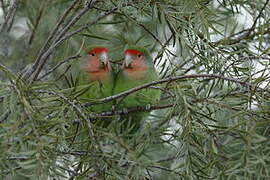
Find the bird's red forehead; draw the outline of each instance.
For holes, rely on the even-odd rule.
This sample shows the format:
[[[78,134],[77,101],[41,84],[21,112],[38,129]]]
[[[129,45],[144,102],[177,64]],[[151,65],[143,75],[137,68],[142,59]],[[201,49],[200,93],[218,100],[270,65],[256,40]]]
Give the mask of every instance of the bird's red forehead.
[[[143,53],[137,50],[133,49],[127,49],[125,52],[125,54],[133,54],[134,55],[143,54]]]
[[[88,54],[94,53],[98,54],[99,53],[106,52],[107,54],[108,50],[109,49],[102,47],[99,47],[95,48],[89,51]]]

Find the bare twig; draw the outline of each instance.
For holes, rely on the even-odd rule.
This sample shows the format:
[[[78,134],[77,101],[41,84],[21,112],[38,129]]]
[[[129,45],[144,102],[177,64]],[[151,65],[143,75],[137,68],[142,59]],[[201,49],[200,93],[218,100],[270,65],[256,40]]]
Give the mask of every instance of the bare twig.
[[[81,57],[81,55],[73,55],[75,56],[71,56],[64,60],[59,62],[60,63],[56,63],[58,64],[56,65],[50,70],[40,77],[37,79],[40,80],[47,76],[58,68],[62,65],[70,61],[71,60],[76,59]]]
[[[6,7],[4,3],[4,0],[0,0],[1,5],[3,12],[3,16],[6,21],[6,15],[7,15],[6,11]]]
[[[115,95],[111,96],[98,100],[98,102],[85,103],[83,106],[89,106],[106,102],[108,102],[121,97],[126,96],[137,91],[141,89],[147,88],[151,86],[158,85],[156,84],[168,83],[179,80],[184,79],[203,78],[210,78],[221,79],[239,84],[246,87],[253,89],[253,90],[258,89],[265,91],[269,93],[270,93],[270,90],[260,88],[253,85],[249,83],[245,82],[235,79],[227,77],[221,75],[211,74],[191,74],[189,75],[179,76],[171,77],[155,81],[147,83],[144,84],[125,91]]]
[[[9,19],[10,19],[7,25],[7,30],[9,33],[11,29],[14,22],[17,9],[18,9],[19,1],[15,3],[17,4],[14,5],[14,9],[12,9],[12,13]]]
[[[92,0],[90,4],[85,7],[71,19],[71,21],[66,25],[55,39],[54,43],[60,40],[68,31],[72,26],[78,22],[78,21],[89,9],[93,8],[94,4],[98,2],[97,0],[93,1]]]
[[[46,2],[48,1],[42,1],[42,4],[40,9],[36,18],[36,21],[34,25],[33,30],[29,39],[29,40],[28,44],[31,45],[34,39],[36,32],[37,29],[39,24],[45,8],[46,6]]]
[[[90,23],[88,23],[76,30],[72,32],[71,32],[62,38],[57,41],[55,45],[57,47],[59,43],[61,43],[72,36],[86,29],[95,24],[100,20],[104,18],[114,12],[119,8],[115,7],[110,10],[102,14],[101,14],[94,20]]]
[[[164,92],[165,93],[169,94],[171,98],[172,97],[174,97],[176,96],[172,93],[174,92],[169,91],[169,89],[164,88],[155,86],[151,86],[148,88],[157,89],[158,89]]]
[[[41,49],[40,50],[35,62],[33,66],[33,68],[34,70],[37,66],[39,62],[41,57],[48,47],[49,44],[55,36],[59,29],[61,24],[63,23],[68,15],[77,3],[78,3],[80,2],[75,0],[70,6],[71,7],[67,8],[63,14],[58,20],[55,27],[54,26],[53,32],[52,30],[48,38]]]
[[[144,25],[141,23],[140,23],[134,18],[126,16],[128,18],[132,19],[134,21],[140,26],[149,34],[163,47],[167,46],[165,45],[163,45],[163,44],[156,35],[153,34],[149,29],[144,26],[146,25]]]
[[[266,0],[266,3],[265,1],[264,5],[260,11],[253,24],[249,31],[247,32],[246,36],[249,36],[252,31],[254,31],[255,28],[258,20],[262,15],[262,14],[270,0]]]
[[[85,7],[74,16],[71,20],[62,30],[54,40],[52,43],[52,47],[49,48],[46,52],[42,53],[41,54],[36,60],[33,67],[34,67],[34,70],[32,78],[30,82],[31,82],[35,81],[38,77],[38,76],[46,62],[49,56],[53,51],[54,50],[59,39],[66,34],[67,31],[83,16],[87,11],[93,7],[93,5],[98,1],[94,1]],[[59,45],[62,43],[58,43]]]
[[[9,32],[13,24],[14,19],[16,14],[17,9],[20,2],[19,0],[14,0],[13,4],[12,5],[9,9],[6,16],[4,17],[6,17],[4,22],[1,26],[0,29],[0,33],[4,32],[5,31]]]
[[[164,105],[153,105],[149,107],[150,106],[141,106],[129,108],[127,108],[119,110],[109,111],[100,113],[95,115],[97,117],[103,117],[117,115],[125,115],[130,113],[139,112],[148,112],[154,110],[170,108],[176,105],[174,104],[166,104]]]
[[[33,78],[32,76],[31,82],[35,81],[37,78],[40,72],[47,60],[50,54],[59,46],[66,40],[70,38],[72,36],[84,30],[92,25],[96,24],[100,19],[102,19],[113,12],[117,10],[117,8],[113,8],[113,9],[109,11],[106,13],[100,15],[94,20],[89,24],[87,24],[84,26],[75,31],[68,34],[61,38],[62,39],[57,38],[55,39],[59,39],[57,42],[53,43],[53,45],[41,56],[40,61],[36,64],[38,64],[37,69],[34,73]],[[82,11],[79,15],[74,18],[75,21],[74,22],[69,24],[69,25],[73,25],[78,20],[78,17],[80,17],[83,15],[82,12],[86,12]],[[65,31],[61,32],[64,33],[65,33]],[[89,6],[89,8],[91,7],[93,6]],[[60,35],[57,37],[61,37]]]
[[[166,47],[167,44],[165,44],[162,43],[157,36],[153,34],[150,30],[145,27],[145,25],[137,21],[136,18],[131,17],[123,13],[119,13],[119,11],[117,14],[124,16],[129,19],[133,21],[143,28],[146,32],[152,36],[162,47],[162,48]],[[127,4],[123,4],[123,6],[131,6],[134,4],[132,3],[125,3]],[[101,8],[94,7],[94,8],[102,11],[107,11]],[[170,41],[170,40],[166,42],[167,43]],[[168,38],[170,39],[173,37]],[[134,3],[136,3],[135,1]]]
[[[177,172],[174,170],[172,170],[166,167],[154,165],[152,165],[148,167],[153,168],[154,168],[169,172],[173,173],[182,177],[184,176],[181,174],[182,173]]]
[[[266,8],[266,7],[270,0],[266,0],[266,3],[265,1],[264,5],[260,11],[258,15],[254,21],[252,27],[250,29],[242,31],[240,32],[244,32],[244,34],[236,38],[225,38],[220,40],[216,42],[213,42],[213,44],[223,44],[225,42],[226,45],[230,45],[235,44],[239,42],[244,39],[248,39],[253,37],[258,34],[261,34],[262,32],[253,33],[252,33],[255,29],[258,19],[261,17],[263,12]],[[269,28],[264,31],[263,31],[263,34],[270,33],[270,28]],[[235,35],[236,34],[232,35],[232,37],[235,36]],[[237,34],[239,34],[238,32]]]

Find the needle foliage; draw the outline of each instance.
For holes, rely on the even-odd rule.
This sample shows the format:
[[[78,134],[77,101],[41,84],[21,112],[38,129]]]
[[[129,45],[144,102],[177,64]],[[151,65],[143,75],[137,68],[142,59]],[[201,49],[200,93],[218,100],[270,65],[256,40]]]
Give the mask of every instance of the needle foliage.
[[[269,87],[270,49],[270,0],[129,0],[9,0],[0,0],[0,175],[0,179],[24,180],[31,179],[55,179],[59,180],[72,179],[139,179],[171,180],[214,179],[270,179],[270,163],[269,159],[270,145],[270,91]],[[114,69],[120,68],[124,50],[131,45],[143,46],[150,51],[159,75],[159,80],[145,86],[114,96],[101,99],[92,99],[82,102],[79,97],[84,92],[75,89],[79,85],[75,78],[68,75],[74,63],[79,61],[85,54],[84,50],[90,46],[107,46],[110,50],[110,60]],[[105,103],[121,102],[119,99],[146,88],[153,88],[162,93],[161,98],[155,104],[117,109],[113,106],[105,112],[95,111],[93,107]],[[119,130],[121,126],[120,116],[148,111],[150,115],[144,118],[140,128],[132,137],[126,138],[129,133],[129,129],[125,131]],[[96,121],[110,121],[106,127],[100,126]],[[71,86],[75,90],[64,93]]]

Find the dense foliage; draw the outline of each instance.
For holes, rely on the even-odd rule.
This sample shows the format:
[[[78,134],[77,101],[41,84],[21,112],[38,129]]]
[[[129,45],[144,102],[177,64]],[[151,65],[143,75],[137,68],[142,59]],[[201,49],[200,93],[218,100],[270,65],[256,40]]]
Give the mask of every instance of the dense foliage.
[[[269,138],[270,108],[269,72],[270,62],[270,0],[256,0],[252,1],[236,0],[105,0],[0,0],[1,9],[0,20],[0,179],[158,179],[270,179],[270,164],[269,160],[270,144]],[[79,102],[75,93],[63,93],[63,90],[77,83],[67,75],[74,62],[79,60],[85,54],[84,49],[91,45],[107,46],[110,50],[110,59],[113,64],[119,64],[123,58],[123,52],[126,47],[133,44],[147,47],[151,53],[158,71],[160,80],[141,87],[141,89],[153,86],[163,92],[159,103],[144,106],[101,112],[92,111],[90,107],[102,102],[109,103],[126,95],[112,97],[105,99],[86,102]],[[121,124],[119,116],[152,110],[150,115],[146,117],[139,130],[127,138],[130,130],[118,131]],[[103,127],[94,123],[98,120],[111,121],[109,127]]]

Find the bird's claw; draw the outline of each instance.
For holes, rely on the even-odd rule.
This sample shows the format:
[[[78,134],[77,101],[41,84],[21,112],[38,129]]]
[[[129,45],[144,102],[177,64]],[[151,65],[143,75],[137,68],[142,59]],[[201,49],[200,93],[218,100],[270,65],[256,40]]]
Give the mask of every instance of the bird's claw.
[[[127,108],[123,108],[123,112],[124,114],[128,114],[128,109]]]
[[[151,104],[147,104],[145,107],[146,112],[147,111],[150,111],[151,109]]]
[[[113,113],[114,111],[115,113],[116,108],[115,105],[112,105],[111,109]]]

